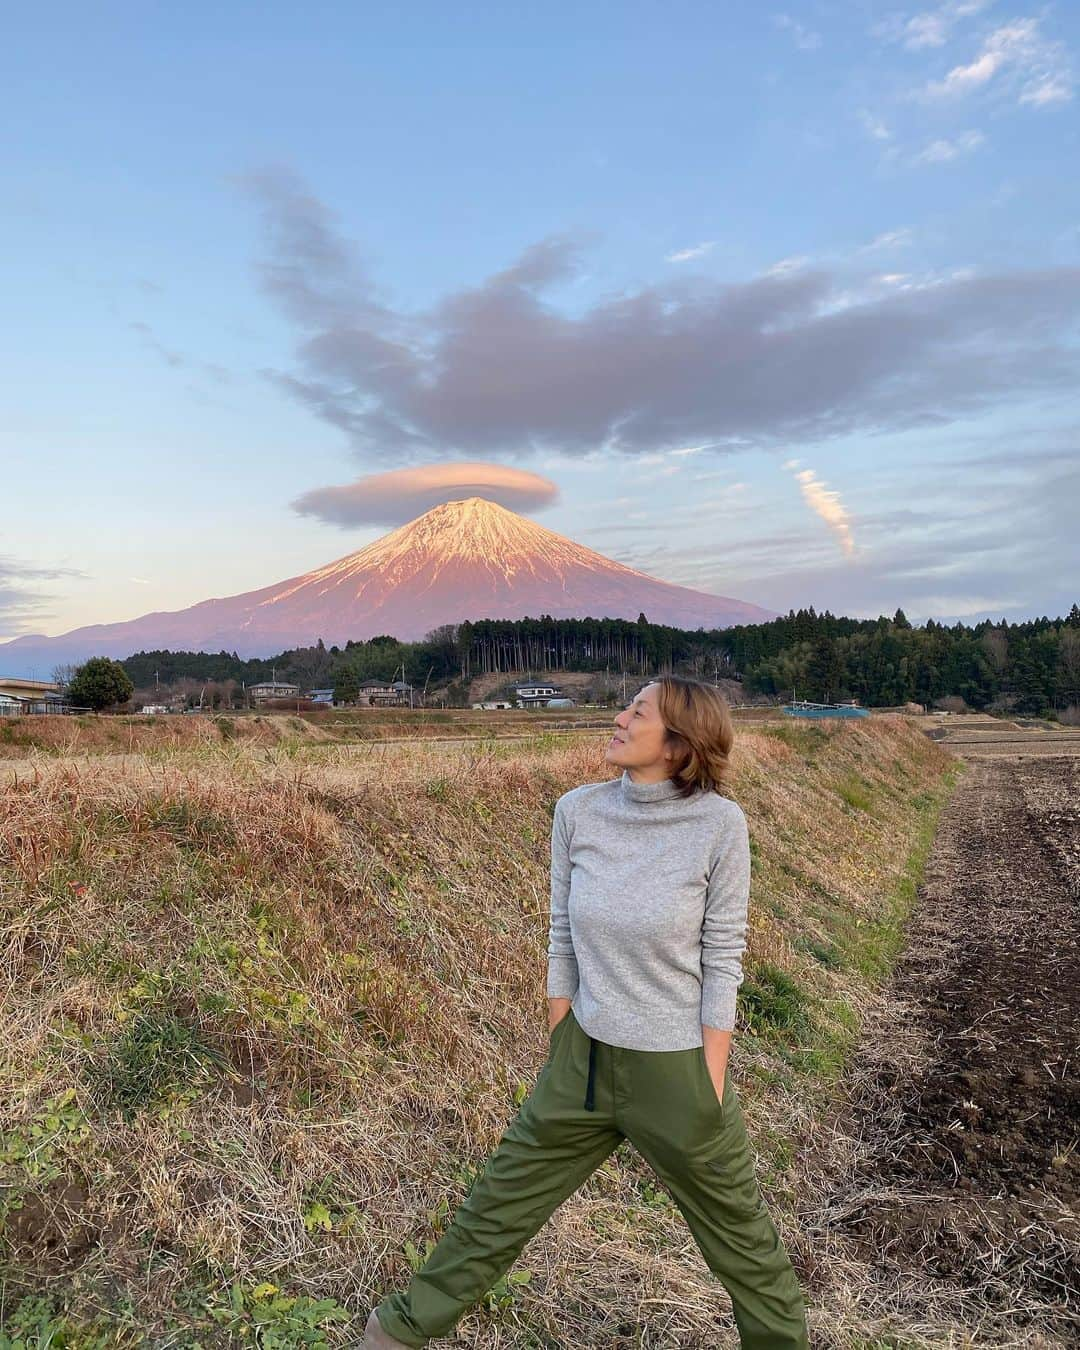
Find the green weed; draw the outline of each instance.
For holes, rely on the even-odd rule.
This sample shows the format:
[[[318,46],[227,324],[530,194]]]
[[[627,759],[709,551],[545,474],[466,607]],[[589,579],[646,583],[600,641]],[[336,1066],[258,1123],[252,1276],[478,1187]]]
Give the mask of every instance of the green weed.
[[[232,1334],[242,1343],[253,1344],[267,1350],[290,1350],[294,1347],[328,1347],[325,1328],[331,1323],[351,1323],[354,1314],[331,1298],[318,1299],[284,1293],[276,1285],[266,1282],[249,1287],[237,1282],[232,1285],[228,1295],[214,1298],[207,1309],[211,1318],[224,1330]]]
[[[837,793],[846,804],[854,809],[872,814],[873,802],[870,787],[859,774],[849,774],[836,788]]]
[[[0,1168],[16,1167],[26,1178],[46,1185],[63,1173],[58,1159],[68,1145],[86,1140],[91,1135],[91,1124],[75,1101],[75,1089],[69,1088],[47,1099],[28,1123],[5,1132],[0,1138]]]
[[[754,728],[756,732],[770,736],[784,743],[804,757],[808,763],[813,763],[815,754],[829,743],[829,733],[822,728],[811,724],[784,724],[770,725]]]
[[[23,1298],[0,1324],[0,1350],[113,1350],[117,1347],[138,1345],[142,1338],[132,1331],[101,1320],[77,1323],[56,1308],[52,1300],[44,1296],[35,1295]]]
[[[140,1109],[161,1102],[179,1087],[190,1087],[193,1079],[202,1078],[209,1067],[223,1067],[222,1057],[203,1040],[198,1029],[174,1011],[153,1006],[135,1011],[102,1058],[85,1065],[83,1073],[104,1110],[119,1110],[129,1124]]]
[[[790,975],[775,966],[764,964],[755,968],[752,975],[745,978],[739,990],[739,1000],[743,1017],[749,1030],[756,1034],[774,1037],[778,1034],[802,1039],[811,1035],[814,1029],[809,999]]]

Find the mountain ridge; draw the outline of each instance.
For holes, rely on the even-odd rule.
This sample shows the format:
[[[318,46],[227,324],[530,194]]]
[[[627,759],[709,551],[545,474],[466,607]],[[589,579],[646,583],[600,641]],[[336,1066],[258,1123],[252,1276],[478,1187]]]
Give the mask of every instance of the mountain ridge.
[[[22,673],[7,666],[80,661],[91,655],[126,656],[139,649],[230,650],[243,657],[259,657],[322,640],[328,646],[390,632],[403,641],[417,641],[439,625],[486,618],[517,618],[544,613],[556,618],[608,617],[634,619],[644,611],[652,622],[683,628],[723,628],[735,623],[765,622],[778,615],[761,607],[665,582],[613,560],[483,497],[472,496],[442,503],[357,550],[310,571],[240,595],[210,598],[177,611],[155,611],[121,622],[83,626],[58,635],[26,634],[0,645],[0,671],[10,676]]]

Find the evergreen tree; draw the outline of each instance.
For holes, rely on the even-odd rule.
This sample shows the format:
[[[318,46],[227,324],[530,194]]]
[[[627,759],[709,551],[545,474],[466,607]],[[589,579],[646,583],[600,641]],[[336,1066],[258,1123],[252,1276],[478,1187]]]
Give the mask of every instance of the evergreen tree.
[[[359,696],[359,682],[355,670],[350,667],[342,667],[335,675],[333,690],[333,696],[335,703],[354,703]]]
[[[134,691],[134,685],[120,662],[106,657],[94,657],[79,666],[67,690],[69,698],[75,706],[88,707],[96,711],[129,701]]]

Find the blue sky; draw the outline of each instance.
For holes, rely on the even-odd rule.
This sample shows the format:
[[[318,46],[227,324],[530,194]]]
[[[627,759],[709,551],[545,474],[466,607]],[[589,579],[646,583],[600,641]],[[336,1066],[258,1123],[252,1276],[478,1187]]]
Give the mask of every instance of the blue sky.
[[[490,5],[60,5],[8,15],[0,69],[6,148],[0,247],[4,260],[5,508],[0,527],[0,639],[124,619],[262,587],[349,553],[415,515],[455,492],[450,465],[473,463],[477,490],[602,553],[664,579],[784,611],[806,605],[865,618],[902,607],[913,621],[1063,615],[1078,597],[1080,208],[1077,101],[1080,11],[1075,5],[955,0],[923,7],[873,3]]]

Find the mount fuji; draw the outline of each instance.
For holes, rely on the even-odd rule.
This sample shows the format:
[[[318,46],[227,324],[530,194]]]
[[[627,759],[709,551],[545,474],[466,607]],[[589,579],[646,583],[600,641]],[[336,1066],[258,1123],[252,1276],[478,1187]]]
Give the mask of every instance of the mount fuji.
[[[0,645],[0,673],[13,677],[33,672],[46,679],[55,664],[79,662],[95,654],[122,658],[140,650],[234,651],[241,657],[262,657],[322,640],[328,647],[385,633],[415,642],[440,625],[484,618],[516,619],[527,616],[636,618],[643,611],[651,622],[692,630],[770,621],[778,614],[745,602],[665,582],[614,561],[487,499],[472,496],[443,503],[355,552],[305,574],[241,595],[205,600],[180,611],[149,613],[128,621],[84,626],[56,636],[27,634]]]

